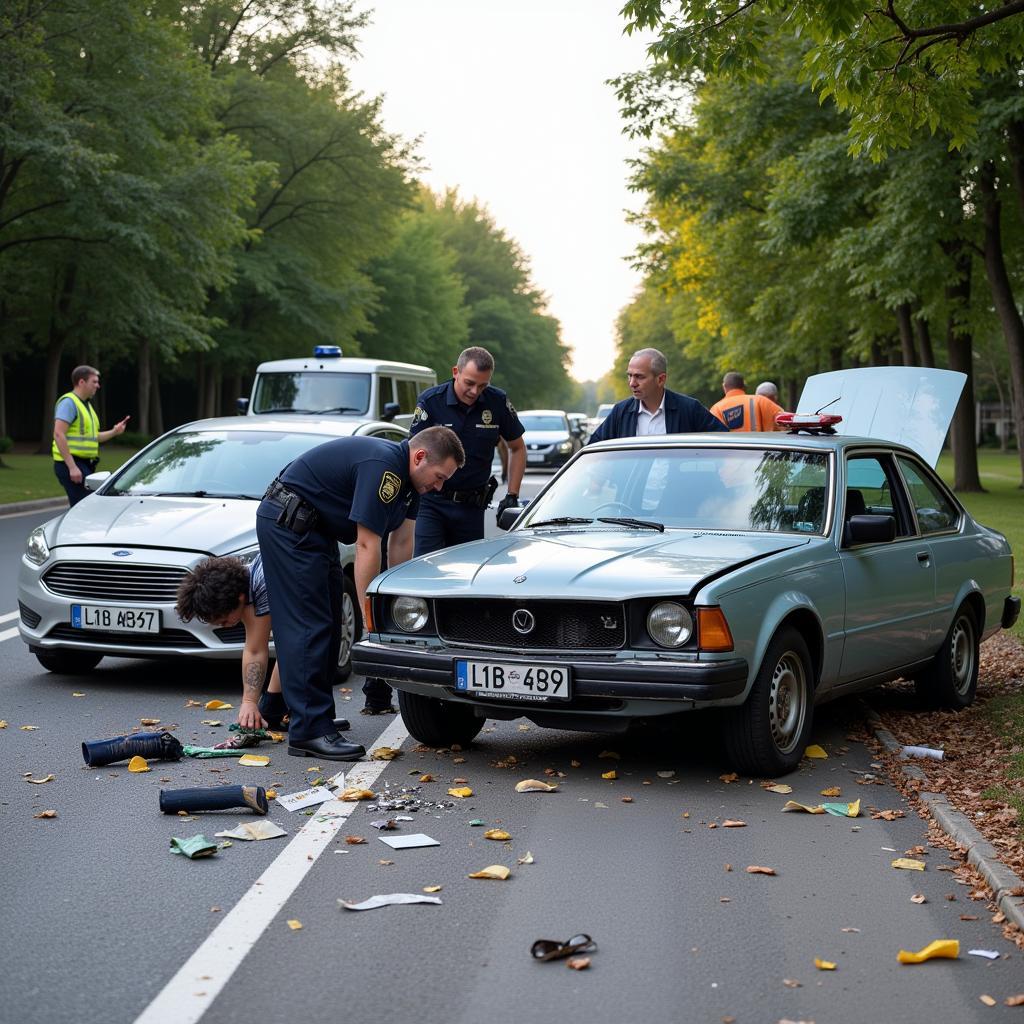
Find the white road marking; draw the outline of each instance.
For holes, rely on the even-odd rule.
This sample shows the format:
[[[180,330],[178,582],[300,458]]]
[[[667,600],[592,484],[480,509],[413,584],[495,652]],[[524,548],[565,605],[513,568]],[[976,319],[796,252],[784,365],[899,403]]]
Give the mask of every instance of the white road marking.
[[[18,611],[14,611],[0,616],[0,623],[12,620],[18,617],[20,613]]]
[[[329,847],[342,826],[358,805],[334,800],[323,804],[208,937],[197,949],[136,1020],[134,1024],[194,1024],[200,1020],[321,854]],[[356,762],[350,768],[340,762],[337,767],[346,773],[346,786],[370,787],[388,765],[387,761]],[[400,747],[409,736],[400,715],[376,739],[370,749],[379,746]],[[323,822],[316,819],[327,814],[338,815]]]
[[[17,627],[9,629],[0,632],[0,642],[17,637],[19,632]]]
[[[0,520],[28,516],[48,512],[53,512],[67,508],[63,500],[55,500],[54,504],[19,512],[0,514]]]

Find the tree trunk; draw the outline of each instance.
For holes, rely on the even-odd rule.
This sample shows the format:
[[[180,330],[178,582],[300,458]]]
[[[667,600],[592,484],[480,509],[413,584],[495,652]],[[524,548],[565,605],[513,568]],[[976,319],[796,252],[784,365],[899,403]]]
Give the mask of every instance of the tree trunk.
[[[1017,307],[1005,263],[1001,238],[1001,203],[996,190],[995,168],[993,162],[986,162],[979,171],[978,182],[982,198],[982,210],[984,229],[984,261],[991,294],[1000,322],[1008,350],[1011,380],[1014,392],[1013,413],[1022,477],[1020,486],[1024,488],[1024,445],[1019,442],[1024,436],[1024,322]]]
[[[1008,126],[1008,148],[1010,159],[1009,163],[1020,210],[1022,217],[1024,217],[1024,121],[1013,121]]]
[[[843,348],[837,345],[830,348],[830,370],[835,371],[843,369]]]
[[[150,358],[151,369],[150,410],[150,427],[153,436],[161,436],[165,431],[160,390],[159,363],[156,353],[152,352]]]
[[[904,366],[916,366],[916,358],[911,313],[911,307],[909,303],[902,303],[897,306],[895,311],[898,325],[901,350],[902,354],[902,361]]]
[[[951,436],[954,464],[954,489],[959,492],[982,492],[977,462],[975,402],[972,377],[973,339],[966,322],[970,303],[972,259],[962,240],[944,243],[944,249],[954,262],[956,281],[946,287],[946,296],[951,306],[947,324],[947,348],[949,368],[965,373],[967,377],[952,423]]]
[[[151,344],[148,336],[138,342],[137,357],[137,400],[136,404],[138,420],[133,429],[145,434],[150,434],[151,378]]]
[[[935,359],[928,320],[922,317],[917,317],[913,320],[917,341],[917,345],[920,361],[919,366],[935,368]]]
[[[203,404],[205,392],[206,370],[204,357],[202,353],[198,353],[196,357],[196,376],[195,380],[196,392],[196,419],[200,419],[204,418]]]
[[[0,439],[7,437],[6,404],[5,381],[5,365],[2,351],[0,354]]]

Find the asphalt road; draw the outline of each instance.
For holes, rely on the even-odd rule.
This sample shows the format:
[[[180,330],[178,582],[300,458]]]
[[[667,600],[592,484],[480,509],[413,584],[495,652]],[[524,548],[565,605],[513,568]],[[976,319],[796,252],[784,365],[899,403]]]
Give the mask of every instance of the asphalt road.
[[[17,636],[0,639],[0,779],[3,932],[0,962],[0,1020],[46,1024],[100,1020],[105,1024],[370,1020],[441,1022],[677,1021],[952,1022],[1020,1019],[1002,1000],[1024,988],[1021,953],[1003,939],[984,903],[972,901],[943,850],[926,848],[924,873],[892,869],[890,861],[925,841],[925,826],[889,784],[857,784],[872,770],[870,752],[847,736],[861,726],[853,702],[822,709],[814,739],[830,753],[786,779],[800,803],[820,803],[820,790],[834,785],[862,807],[908,811],[895,821],[781,813],[787,799],[744,777],[727,783],[712,718],[697,715],[674,731],[646,730],[626,738],[551,732],[523,723],[492,723],[465,752],[421,750],[407,739],[397,760],[354,767],[377,793],[406,794],[429,802],[394,834],[423,831],[440,846],[391,852],[370,822],[397,814],[349,804],[326,807],[348,818],[271,809],[287,837],[223,848],[213,859],[194,861],[168,854],[169,837],[213,833],[253,818],[238,811],[197,815],[190,821],[162,816],[157,805],[159,788],[254,782],[292,793],[320,774],[316,764],[264,743],[270,766],[244,769],[233,760],[167,762],[136,776],[123,765],[83,769],[80,742],[127,732],[144,717],[158,718],[184,742],[212,743],[223,737],[232,714],[185,706],[188,699],[238,701],[237,669],[227,666],[108,660],[87,677],[63,677],[44,672]],[[47,513],[0,519],[0,617],[16,611],[15,578],[24,537]],[[404,739],[400,719],[360,717],[357,678],[337,692],[339,712],[353,718],[352,736],[369,749]],[[530,960],[535,938],[565,939],[583,931],[598,942],[589,971]],[[398,906],[356,913],[337,904],[383,893],[415,892],[439,884],[441,905]],[[960,939],[961,958],[901,967],[895,955],[943,937]],[[516,794],[514,784],[529,776],[559,783],[553,794]],[[467,875],[495,863],[513,869],[507,881],[470,880]],[[483,831],[498,826],[512,834],[509,842],[486,840]],[[462,800],[446,795],[463,778],[474,794]],[[999,952],[994,962],[967,953],[975,947]],[[40,786],[26,783],[24,773],[57,778]],[[776,876],[746,873],[751,864],[775,868]],[[836,971],[816,970],[815,956],[837,963]],[[346,835],[364,836],[366,844],[346,845]],[[55,820],[32,817],[52,807]],[[200,724],[215,715],[223,727]]]

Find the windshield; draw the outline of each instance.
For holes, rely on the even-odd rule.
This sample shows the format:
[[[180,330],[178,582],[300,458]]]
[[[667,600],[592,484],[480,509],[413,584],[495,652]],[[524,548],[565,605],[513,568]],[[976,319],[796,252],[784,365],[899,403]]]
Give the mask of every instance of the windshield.
[[[597,412],[595,418],[606,418],[614,406],[614,403],[605,403],[598,406]]]
[[[366,414],[369,406],[370,388],[370,373],[343,373],[294,371],[259,374],[252,406],[253,413],[291,412],[311,414],[322,413],[343,413]]]
[[[172,434],[163,438],[117,475],[104,493],[120,495],[163,494],[221,497],[261,498],[269,484],[284,467],[302,453],[332,438],[317,434],[231,430]]]
[[[520,421],[526,431],[556,431],[567,432],[567,423],[562,417],[555,415],[535,415],[519,413]]]
[[[543,495],[531,503],[521,526],[564,517],[635,517],[673,528],[777,532],[822,533],[828,505],[828,461],[826,453],[753,449],[697,448],[634,449],[603,452],[589,451],[572,463]]]

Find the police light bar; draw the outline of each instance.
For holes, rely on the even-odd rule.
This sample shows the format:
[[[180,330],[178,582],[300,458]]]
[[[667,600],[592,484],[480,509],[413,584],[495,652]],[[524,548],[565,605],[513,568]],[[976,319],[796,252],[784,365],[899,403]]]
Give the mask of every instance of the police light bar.
[[[315,357],[328,358],[342,357],[342,350],[339,346],[333,345],[316,345],[313,352]]]
[[[833,414],[815,413],[794,413],[784,412],[777,415],[775,421],[779,427],[791,433],[807,432],[813,434],[835,434],[834,426],[842,421],[842,416]]]

